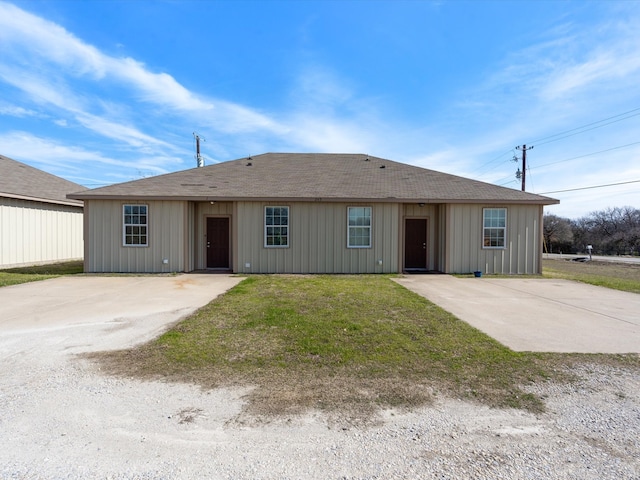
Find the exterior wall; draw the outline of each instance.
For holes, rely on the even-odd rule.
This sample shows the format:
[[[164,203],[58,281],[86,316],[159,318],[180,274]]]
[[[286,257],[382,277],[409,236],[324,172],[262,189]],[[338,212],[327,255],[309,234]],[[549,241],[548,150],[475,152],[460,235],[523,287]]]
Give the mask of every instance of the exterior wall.
[[[2,197],[0,201],[0,268],[8,268],[27,265],[41,264],[82,259],[83,255],[83,211],[82,207],[78,207]]]
[[[439,247],[436,253],[438,266],[437,270],[444,272],[449,271],[450,252],[450,248],[447,241],[448,235],[447,220],[450,206],[445,204],[441,204],[437,206],[438,211],[437,232],[438,243]]]
[[[428,222],[427,244],[428,268],[449,273],[467,273],[478,270],[488,274],[535,274],[541,272],[541,236],[542,206],[535,205],[465,204],[446,204],[430,205],[383,203],[275,202],[221,202],[151,201],[146,202],[91,200],[85,202],[85,272],[175,272],[206,268],[206,218],[211,217],[226,217],[230,219],[230,255],[233,272],[240,273],[393,273],[402,271],[404,260],[404,221],[408,218],[426,218]],[[148,247],[122,246],[122,205],[137,203],[148,205]],[[372,206],[372,246],[368,248],[347,248],[347,210],[349,206]],[[264,247],[264,210],[266,206],[289,206],[289,247]],[[503,207],[507,209],[506,248],[494,249],[482,248],[482,212],[484,207]],[[6,229],[2,215],[3,236]],[[29,233],[29,239],[38,235]],[[3,244],[2,255],[7,250]]]
[[[192,271],[196,269],[196,233],[195,229],[196,221],[196,203],[192,202],[184,202],[184,208],[185,212],[184,217],[184,243],[185,247],[184,252],[184,271]]]
[[[389,203],[262,202],[237,202],[234,214],[233,243],[238,248],[234,255],[233,270],[240,273],[389,273],[399,271],[399,227],[401,215],[400,205]],[[264,248],[264,206],[290,206],[289,229],[289,248]],[[372,248],[347,248],[347,210],[348,206],[372,206]]]
[[[85,223],[85,272],[123,272],[154,273],[184,271],[188,269],[185,260],[189,251],[185,242],[189,240],[189,232],[184,232],[190,223],[188,202],[180,201],[162,201],[90,200],[85,202],[85,211],[87,219]],[[148,246],[123,246],[123,218],[122,209],[124,204],[148,204]],[[162,262],[166,259],[167,263]]]
[[[455,204],[447,206],[446,220],[448,264],[445,269],[445,273],[467,273],[478,270],[488,274],[537,274],[541,272],[541,214],[542,206],[534,205],[460,205]],[[483,248],[483,236],[482,216],[484,207],[507,208],[506,248]]]

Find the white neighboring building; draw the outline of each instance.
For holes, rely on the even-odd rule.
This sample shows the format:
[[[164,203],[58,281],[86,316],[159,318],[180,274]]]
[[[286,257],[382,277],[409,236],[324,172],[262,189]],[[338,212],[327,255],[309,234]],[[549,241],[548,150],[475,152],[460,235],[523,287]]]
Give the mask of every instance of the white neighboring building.
[[[83,202],[66,198],[67,194],[75,193],[86,189],[82,186],[22,163],[0,155],[0,268],[8,268],[83,259]]]

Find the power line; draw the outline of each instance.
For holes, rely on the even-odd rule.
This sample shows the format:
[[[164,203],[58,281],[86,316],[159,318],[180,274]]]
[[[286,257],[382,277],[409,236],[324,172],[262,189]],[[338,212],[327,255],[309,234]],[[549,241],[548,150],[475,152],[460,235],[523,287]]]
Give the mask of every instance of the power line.
[[[567,192],[592,189],[608,187],[636,183],[640,183],[640,179],[638,180],[629,181],[623,182],[615,183],[599,185],[586,187],[582,187],[562,190],[545,192],[539,193],[539,195]]]
[[[561,163],[594,155],[628,147],[640,144],[640,142],[635,142],[629,144],[618,146],[603,150],[586,154],[557,161],[535,166],[532,168],[530,164],[531,163],[527,164],[527,169],[530,176],[532,170],[556,164]],[[512,178],[510,174],[509,176],[501,178],[492,182],[493,183],[499,186],[504,186],[513,183],[517,182],[514,180],[508,180]],[[499,183],[505,181],[505,183]]]
[[[640,113],[638,113],[622,119],[617,120],[601,125],[587,129],[582,130],[568,135],[544,142],[540,143],[537,143],[537,145],[542,145],[550,143],[583,133],[599,128],[630,118],[635,116],[640,115]]]
[[[534,143],[537,145],[541,145],[559,140],[588,131],[599,128],[621,121],[640,115],[640,107],[597,121],[587,124],[556,134],[542,138],[530,143]],[[613,121],[600,125],[600,123],[610,121],[608,120],[613,120]],[[586,128],[594,126],[593,128]],[[624,117],[625,118],[619,118],[617,117]],[[560,138],[554,138],[556,137],[562,137]]]
[[[472,174],[480,170],[486,166],[498,160],[505,155],[509,154],[513,152],[513,149],[510,150],[503,153],[491,160],[483,164],[471,172],[470,173]],[[483,175],[485,174],[481,174],[479,175]]]
[[[571,129],[563,132],[538,139],[535,143],[538,145],[542,145],[556,141],[609,125],[615,123],[640,115],[640,107],[628,111]],[[607,152],[640,144],[639,142],[632,143],[603,150],[583,155],[536,166],[535,168],[539,168],[598,154]],[[493,163],[514,150],[510,150],[503,153],[489,161],[483,164],[470,173],[474,173]],[[484,173],[479,173],[480,178],[489,172],[488,171]],[[528,166],[529,174],[532,167]]]
[[[636,145],[640,144],[640,140],[639,142],[635,142],[628,144],[610,148],[603,150],[582,155],[566,159],[539,165],[533,168],[539,168],[569,161],[586,157],[619,149],[625,148]]]

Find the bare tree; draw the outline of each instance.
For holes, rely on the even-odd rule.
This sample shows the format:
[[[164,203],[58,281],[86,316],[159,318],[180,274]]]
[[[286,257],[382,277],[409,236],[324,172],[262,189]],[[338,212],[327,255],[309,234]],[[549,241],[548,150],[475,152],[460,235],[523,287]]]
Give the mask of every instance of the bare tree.
[[[572,250],[573,236],[571,221],[568,219],[551,214],[545,214],[543,218],[543,236],[546,248],[549,253],[563,251],[568,252]]]
[[[583,230],[579,236],[593,245],[595,252],[603,254],[615,255],[628,254],[637,254],[640,248],[640,210],[629,206],[609,208],[601,211],[593,212],[577,222]],[[574,237],[578,233],[578,229],[574,227]]]
[[[589,222],[586,216],[575,220],[570,221],[573,235],[573,240],[572,251],[578,253],[584,253],[587,251],[586,247],[593,244],[589,228]]]

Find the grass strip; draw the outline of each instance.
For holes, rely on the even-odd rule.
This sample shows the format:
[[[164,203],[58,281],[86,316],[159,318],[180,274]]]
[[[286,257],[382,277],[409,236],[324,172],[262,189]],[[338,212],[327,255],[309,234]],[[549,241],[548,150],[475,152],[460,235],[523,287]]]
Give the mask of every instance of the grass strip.
[[[78,274],[83,272],[83,261],[73,261],[60,263],[43,265],[15,268],[0,270],[0,287],[48,279],[66,275]]]
[[[629,264],[593,261],[591,262],[578,262],[567,260],[543,260],[543,276],[550,278],[555,278],[571,280],[589,284],[634,293],[640,293],[640,264]]]

